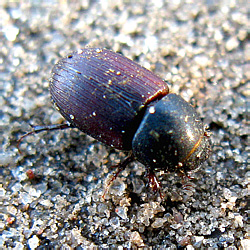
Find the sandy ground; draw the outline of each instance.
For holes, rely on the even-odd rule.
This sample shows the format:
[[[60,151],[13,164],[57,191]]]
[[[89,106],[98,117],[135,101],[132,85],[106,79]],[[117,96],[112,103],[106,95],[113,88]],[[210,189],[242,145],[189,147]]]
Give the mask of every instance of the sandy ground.
[[[83,1],[69,3],[62,1],[22,1],[0,1],[0,70],[1,104],[0,199],[1,204],[0,243],[1,248],[27,249],[61,247],[68,248],[93,246],[106,247],[186,247],[190,249],[202,247],[224,247],[249,249],[246,226],[247,182],[246,176],[247,156],[247,127],[246,100],[249,93],[247,82],[249,75],[249,47],[247,29],[247,1],[163,1],[159,0],[145,1]],[[184,182],[176,173],[156,172],[162,184],[163,201],[146,186],[145,167],[137,162],[133,163],[122,172],[111,187],[104,201],[101,197],[113,171],[112,167],[127,155],[107,147],[75,129],[40,134],[28,137],[21,144],[22,155],[17,152],[17,139],[30,129],[29,124],[40,125],[60,123],[63,119],[50,102],[48,82],[53,64],[69,52],[87,46],[112,48],[154,72],[169,83],[171,90],[193,104],[212,132],[213,152],[209,160],[196,172],[192,174],[193,179]]]

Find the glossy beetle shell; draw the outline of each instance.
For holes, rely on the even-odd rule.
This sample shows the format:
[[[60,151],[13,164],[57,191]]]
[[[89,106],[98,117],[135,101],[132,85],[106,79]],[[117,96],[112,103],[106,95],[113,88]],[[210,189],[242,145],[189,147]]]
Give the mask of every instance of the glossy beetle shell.
[[[132,144],[132,149],[136,158],[140,159],[140,162],[152,169],[167,169],[170,171],[183,170],[188,171],[197,168],[208,156],[209,142],[204,133],[204,127],[197,113],[192,106],[179,96],[175,94],[168,94],[152,106],[148,107],[147,111],[137,131],[134,136]]]
[[[52,99],[60,113],[73,125],[89,135],[102,142],[117,149],[128,150],[132,149],[132,139],[140,123],[146,106],[153,101],[159,99],[168,94],[169,90],[167,84],[162,80],[151,72],[119,54],[105,49],[86,48],[73,53],[67,57],[61,60],[54,66],[50,83],[50,90]]]
[[[107,145],[123,150],[131,150],[132,154],[127,163],[135,159],[147,166],[150,171],[157,169],[186,172],[195,169],[208,158],[210,150],[210,143],[202,122],[194,108],[179,96],[170,93],[167,84],[151,72],[119,54],[105,49],[86,48],[73,53],[61,60],[54,66],[50,83],[50,90],[53,101],[60,112],[70,124]],[[121,164],[124,168],[127,164]]]

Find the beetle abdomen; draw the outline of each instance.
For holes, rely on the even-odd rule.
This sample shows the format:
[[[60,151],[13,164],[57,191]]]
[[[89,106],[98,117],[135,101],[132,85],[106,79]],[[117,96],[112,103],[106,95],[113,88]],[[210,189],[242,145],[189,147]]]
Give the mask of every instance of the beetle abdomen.
[[[50,90],[53,101],[62,115],[72,124],[84,132],[102,142],[118,149],[131,150],[132,139],[141,121],[146,105],[155,100],[160,99],[169,93],[167,84],[153,73],[121,55],[105,49],[86,48],[73,53],[69,56],[61,60],[54,66],[50,83]]]

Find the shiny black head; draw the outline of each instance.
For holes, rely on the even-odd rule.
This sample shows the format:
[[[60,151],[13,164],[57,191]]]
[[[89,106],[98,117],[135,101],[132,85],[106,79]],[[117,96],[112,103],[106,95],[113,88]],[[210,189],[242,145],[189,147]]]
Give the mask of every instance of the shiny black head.
[[[210,141],[204,128],[203,124],[194,108],[179,96],[174,94],[169,94],[163,98],[152,106],[148,107],[144,117],[133,139],[132,146],[133,153],[138,161],[151,168],[152,169],[163,169],[169,171],[175,171],[186,172],[196,168],[208,158],[210,150]]]

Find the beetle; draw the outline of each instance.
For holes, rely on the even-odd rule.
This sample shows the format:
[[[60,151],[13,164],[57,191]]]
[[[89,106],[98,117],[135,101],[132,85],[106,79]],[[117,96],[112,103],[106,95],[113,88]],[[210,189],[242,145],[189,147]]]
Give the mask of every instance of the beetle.
[[[149,182],[154,191],[159,189],[159,184],[154,174],[155,170],[186,173],[195,169],[208,158],[211,150],[210,135],[194,108],[180,96],[169,92],[168,84],[150,71],[120,54],[101,48],[85,48],[74,52],[62,59],[53,67],[50,82],[50,92],[52,100],[56,108],[66,120],[68,124],[63,124],[44,126],[34,126],[33,130],[20,138],[19,143],[27,135],[47,130],[63,129],[72,127],[76,128],[111,147],[130,152],[129,156],[119,165],[119,169],[112,180],[131,162],[136,160],[145,165],[148,172]]]

